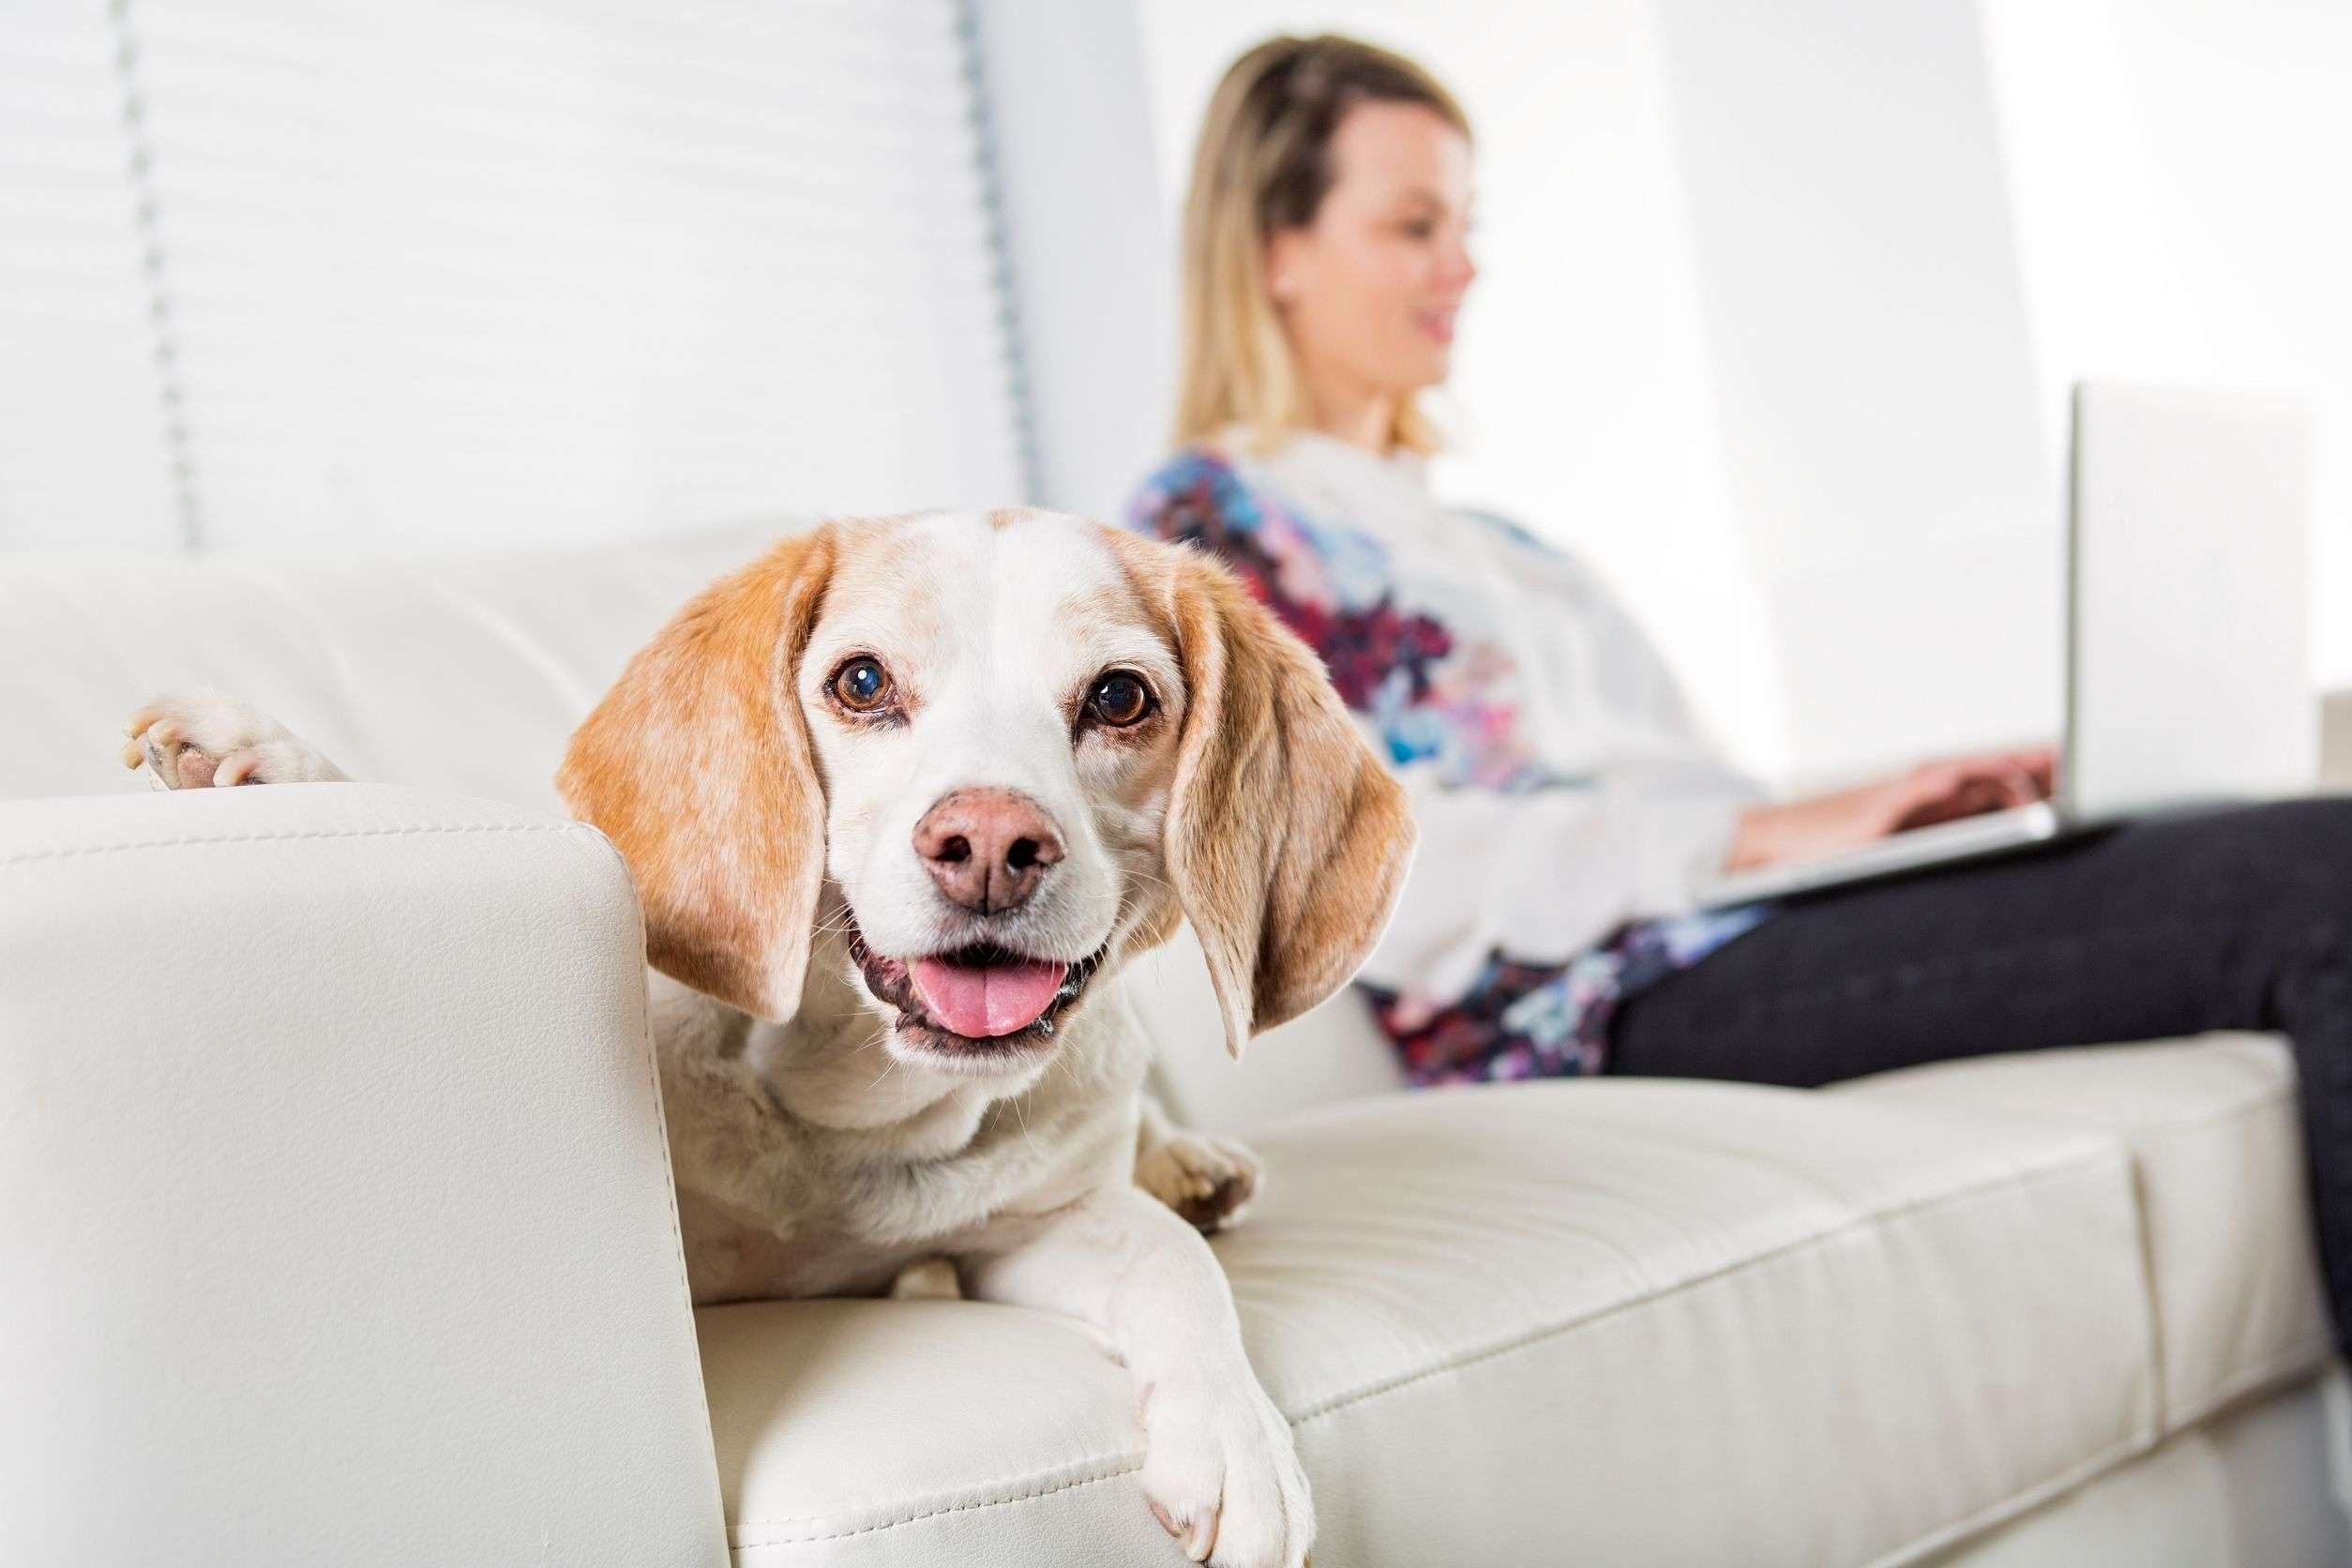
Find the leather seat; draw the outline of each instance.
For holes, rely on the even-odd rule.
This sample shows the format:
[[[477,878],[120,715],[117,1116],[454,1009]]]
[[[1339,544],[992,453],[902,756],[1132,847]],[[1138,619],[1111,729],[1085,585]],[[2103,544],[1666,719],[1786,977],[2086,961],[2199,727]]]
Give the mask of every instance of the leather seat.
[[[1466,1527],[1481,1561],[1860,1562],[1908,1557],[2054,1493],[2154,1442],[2162,1426],[2164,1381],[2151,1275],[2281,1197],[2263,1159],[2191,1152],[2191,1114],[2252,1134],[2276,1077],[2256,1040],[2153,1047],[2134,1114],[2005,1116],[1992,1103],[2045,1066],[2058,1104],[2071,1064],[2057,1057],[1977,1063],[1981,1092],[1914,1103],[1899,1074],[1836,1094],[1686,1081],[1598,1080],[1381,1098],[1309,1113],[1252,1134],[1271,1180],[1245,1225],[1220,1240],[1255,1366],[1295,1425],[1317,1490],[1320,1560],[1457,1561]],[[1132,1476],[1141,1455],[1124,1378],[1074,1324],[999,1308],[891,1302],[716,1307],[698,1315],[729,1516],[740,1563],[957,1562],[1019,1537],[1034,1563],[1181,1560],[1146,1511]],[[2288,1266],[2253,1289],[2270,1315],[2238,1313],[2229,1380],[2300,1372],[2325,1357],[2307,1334],[2316,1286]],[[2192,1167],[2209,1192],[2153,1251],[2143,1243],[2138,1184],[2167,1190]],[[2167,1308],[2181,1323],[2220,1321],[2221,1308],[2179,1303]]]

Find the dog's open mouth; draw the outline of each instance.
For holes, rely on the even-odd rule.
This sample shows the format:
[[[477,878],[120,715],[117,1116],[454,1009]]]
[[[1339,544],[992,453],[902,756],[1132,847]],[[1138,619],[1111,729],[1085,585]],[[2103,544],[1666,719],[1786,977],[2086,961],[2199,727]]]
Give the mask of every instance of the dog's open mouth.
[[[1040,958],[981,943],[905,961],[874,954],[853,925],[850,932],[850,952],[870,994],[898,1011],[897,1032],[911,1043],[962,1054],[1016,1054],[1052,1037],[1058,1020],[1077,1000],[1103,958],[1103,948],[1074,964]]]

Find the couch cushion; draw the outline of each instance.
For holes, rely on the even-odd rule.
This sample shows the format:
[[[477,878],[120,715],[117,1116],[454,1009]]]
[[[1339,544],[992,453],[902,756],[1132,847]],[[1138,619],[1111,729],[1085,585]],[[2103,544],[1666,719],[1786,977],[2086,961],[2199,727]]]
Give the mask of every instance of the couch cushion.
[[[1837,1087],[1837,1094],[1994,1119],[2102,1131],[2122,1138],[2137,1168],[2155,1303],[2164,1428],[2179,1430],[2248,1390],[2304,1373],[2325,1362],[2331,1350],[2330,1322],[2316,1261],[2292,1057],[2284,1041],[2269,1034],[2218,1033],[2195,1039],[1983,1057],[1883,1074]]]
[[[1870,1561],[1951,1537],[2071,1484],[2151,1441],[2156,1415],[2147,1292],[2127,1153],[2112,1137],[1836,1095],[1699,1082],[1599,1080],[1395,1096],[1318,1111],[1257,1135],[1272,1180],[1245,1227],[1220,1241],[1256,1365],[1294,1425],[1318,1494],[1320,1560],[1335,1563],[1671,1560],[1820,1564]],[[814,1302],[708,1309],[700,1316],[723,1485],[741,1562],[1032,1563],[1181,1561],[1135,1491],[1140,1442],[1124,1378],[1074,1325],[992,1306]]]

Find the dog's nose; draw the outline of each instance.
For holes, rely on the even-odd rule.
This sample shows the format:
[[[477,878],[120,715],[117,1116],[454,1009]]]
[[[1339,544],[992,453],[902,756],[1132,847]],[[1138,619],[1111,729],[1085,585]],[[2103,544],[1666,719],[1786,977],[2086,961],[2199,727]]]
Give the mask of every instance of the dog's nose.
[[[955,790],[936,802],[914,827],[913,846],[941,890],[957,905],[985,914],[1018,908],[1032,896],[1047,870],[1063,857],[1063,845],[1047,813],[1033,798],[1015,791],[999,788]]]

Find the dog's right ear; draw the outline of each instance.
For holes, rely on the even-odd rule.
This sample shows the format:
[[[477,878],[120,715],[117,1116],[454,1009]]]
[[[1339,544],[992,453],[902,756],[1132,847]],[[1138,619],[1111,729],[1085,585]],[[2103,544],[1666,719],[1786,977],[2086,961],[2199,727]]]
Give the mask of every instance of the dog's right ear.
[[[668,974],[756,1017],[782,1021],[798,1008],[825,867],[825,801],[793,678],[831,577],[837,541],[828,526],[781,542],[758,562],[720,580],[693,600],[639,654],[572,738],[555,783],[573,813],[611,838],[634,875],[644,911],[649,961]]]

